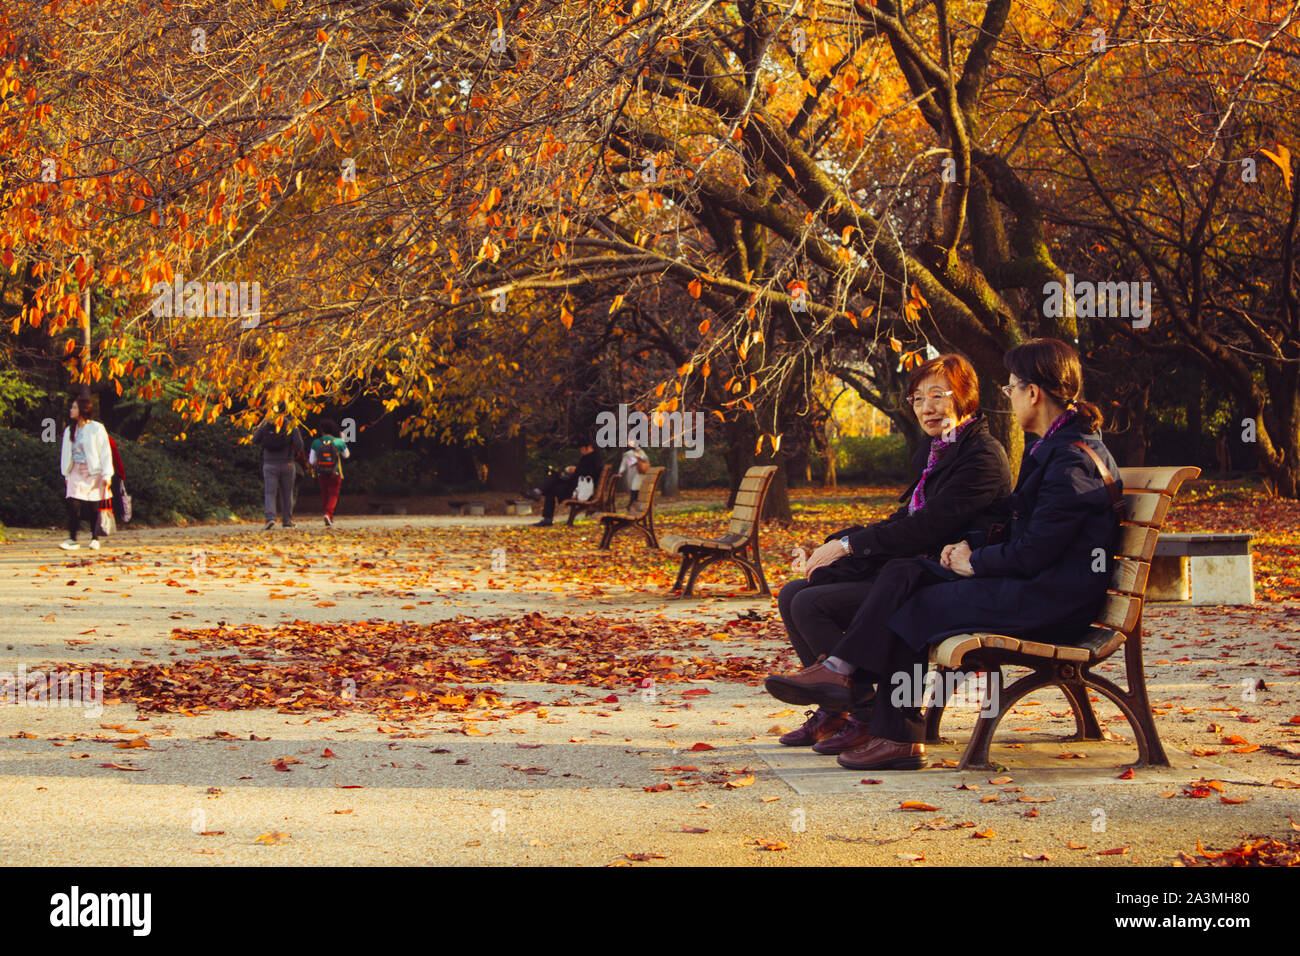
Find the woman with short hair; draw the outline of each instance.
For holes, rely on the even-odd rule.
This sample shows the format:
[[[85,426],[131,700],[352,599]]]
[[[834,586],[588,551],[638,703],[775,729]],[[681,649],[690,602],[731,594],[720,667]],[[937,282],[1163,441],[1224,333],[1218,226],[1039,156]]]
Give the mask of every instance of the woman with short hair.
[[[794,648],[805,667],[813,665],[823,656],[834,654],[882,566],[894,557],[931,554],[937,557],[942,546],[967,531],[987,527],[989,509],[1011,491],[1010,467],[1003,446],[991,435],[979,408],[979,383],[974,369],[965,357],[950,352],[925,361],[913,371],[904,394],[929,442],[919,449],[912,464],[919,477],[900,497],[901,506],[886,519],[868,526],[857,525],[835,532],[808,558],[804,578],[788,582],[779,593],[778,606]],[[856,686],[849,705],[813,710],[803,726],[779,738],[787,746],[811,746],[819,753],[838,754],[865,741],[873,691],[870,683]]]

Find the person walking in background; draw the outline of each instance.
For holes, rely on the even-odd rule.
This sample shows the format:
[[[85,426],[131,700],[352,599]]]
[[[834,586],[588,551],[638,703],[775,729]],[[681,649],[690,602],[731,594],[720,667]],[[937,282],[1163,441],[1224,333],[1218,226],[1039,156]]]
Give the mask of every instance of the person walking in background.
[[[292,517],[295,477],[295,458],[304,452],[302,436],[288,414],[285,402],[280,402],[255,431],[252,437],[253,443],[262,445],[263,459],[265,530],[269,531],[274,528],[277,506],[277,496],[283,529],[295,527]],[[278,429],[274,423],[278,415],[284,424]]]
[[[112,436],[108,435],[113,473],[110,484],[112,507],[113,514],[119,528],[127,522],[127,517],[124,510],[125,498],[124,469],[117,445]]]
[[[624,476],[630,493],[627,510],[632,511],[634,506],[637,501],[642,481],[642,475],[649,470],[650,462],[647,454],[639,446],[636,440],[631,440],[627,451],[623,454],[618,475]]]
[[[93,399],[87,391],[71,404],[70,417],[73,423],[64,430],[61,454],[61,472],[66,479],[65,490],[69,537],[59,546],[67,551],[80,548],[76,540],[81,520],[90,522],[92,536],[90,547],[97,550],[100,546],[100,504],[111,495],[110,484],[113,474],[112,453],[107,432],[103,425],[96,420]]]
[[[338,436],[339,427],[332,419],[322,419],[320,426],[320,435],[312,443],[309,455],[309,463],[314,467],[320,486],[324,522],[327,527],[333,527],[333,515],[338,501],[343,474],[341,460],[351,456],[346,442]]]

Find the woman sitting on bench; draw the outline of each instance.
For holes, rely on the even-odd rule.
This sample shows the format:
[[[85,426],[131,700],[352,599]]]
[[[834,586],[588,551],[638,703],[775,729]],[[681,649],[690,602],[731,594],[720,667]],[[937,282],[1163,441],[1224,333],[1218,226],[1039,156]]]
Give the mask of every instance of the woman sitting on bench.
[[[979,409],[979,387],[975,370],[963,356],[947,353],[924,362],[912,373],[905,398],[930,441],[920,449],[913,463],[920,477],[900,498],[902,506],[886,519],[866,527],[857,525],[835,532],[807,559],[805,578],[788,582],[779,593],[778,606],[791,641],[804,666],[812,665],[823,655],[834,654],[856,612],[866,598],[881,567],[893,557],[931,554],[937,558],[942,546],[970,530],[988,527],[982,517],[1011,490],[1008,459],[1000,443],[991,435]],[[849,706],[824,707],[812,712],[804,725],[780,738],[787,746],[810,746],[819,753],[837,754],[866,742],[872,685],[856,688]]]
[[[767,678],[768,691],[784,701],[842,708],[854,698],[856,673],[878,684],[866,744],[838,755],[840,765],[855,770],[921,769],[925,762],[922,687],[915,687],[915,673],[925,670],[929,646],[957,633],[990,632],[1048,643],[1066,643],[1085,632],[1104,603],[1109,580],[1111,547],[1118,527],[1116,464],[1099,437],[1103,417],[1095,405],[1082,399],[1082,374],[1077,352],[1063,341],[1035,338],[1011,350],[1004,359],[1011,378],[1004,390],[1024,431],[1042,436],[1025,454],[1016,488],[1007,502],[1010,524],[1005,542],[987,543],[976,535],[944,548],[939,563],[925,558],[897,558],[884,566],[841,643],[826,661],[792,676]]]

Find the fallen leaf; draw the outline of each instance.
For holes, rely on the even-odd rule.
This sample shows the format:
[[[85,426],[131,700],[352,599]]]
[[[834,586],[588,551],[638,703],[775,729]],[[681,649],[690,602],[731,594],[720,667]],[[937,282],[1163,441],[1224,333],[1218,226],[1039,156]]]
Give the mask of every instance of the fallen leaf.
[[[289,835],[285,833],[277,831],[273,831],[261,835],[255,839],[254,843],[265,845],[273,845],[281,843],[290,838]]]
[[[934,805],[918,801],[903,801],[900,805],[901,810],[930,812],[937,811],[941,808]]]

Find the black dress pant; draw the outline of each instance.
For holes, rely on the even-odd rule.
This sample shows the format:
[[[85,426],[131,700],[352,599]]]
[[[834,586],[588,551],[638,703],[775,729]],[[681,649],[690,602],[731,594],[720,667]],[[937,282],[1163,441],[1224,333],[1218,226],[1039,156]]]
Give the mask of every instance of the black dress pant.
[[[544,497],[542,517],[547,521],[552,521],[557,500],[566,500],[572,497],[577,485],[577,476],[568,476],[561,474],[554,474],[545,479],[538,488]]]
[[[870,734],[894,741],[915,743],[924,742],[924,720],[920,704],[923,687],[918,686],[917,676],[927,670],[928,648],[915,650],[890,629],[889,622],[896,611],[923,587],[949,580],[934,573],[920,558],[900,558],[886,563],[878,573],[868,594],[851,621],[842,639],[831,653],[855,665],[877,684],[877,692],[868,726]]]
[[[873,581],[868,579],[812,586],[806,579],[794,579],[783,586],[778,596],[778,607],[792,644],[803,666],[810,666],[821,656],[834,654],[856,612],[871,590]],[[855,681],[855,702],[850,712],[854,718],[866,722],[871,714],[872,683]]]

